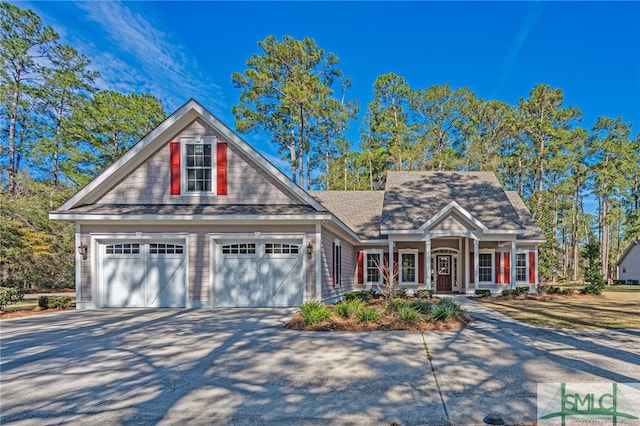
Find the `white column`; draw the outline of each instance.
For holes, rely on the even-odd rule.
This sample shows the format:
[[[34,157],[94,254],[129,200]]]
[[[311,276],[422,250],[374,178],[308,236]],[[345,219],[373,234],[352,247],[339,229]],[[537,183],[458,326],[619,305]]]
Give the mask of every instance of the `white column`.
[[[464,248],[463,252],[464,260],[464,281],[465,293],[469,292],[470,282],[470,271],[469,238],[464,237]]]
[[[474,272],[473,270],[474,276],[474,289],[477,290],[479,289],[479,241],[478,239],[474,239]]]
[[[432,288],[431,277],[431,239],[427,238],[425,245],[425,282],[427,290]]]
[[[510,266],[510,273],[511,277],[510,281],[512,290],[516,285],[516,259],[517,255],[516,246],[516,242],[514,239],[511,243],[511,252],[510,257],[511,255]]]
[[[390,283],[392,288],[395,283],[395,276],[393,249],[393,242],[390,238],[389,240],[388,247],[389,255],[388,257],[389,261],[389,265],[388,265],[390,277],[389,277],[392,282]]]
[[[317,223],[315,226],[315,254],[314,258],[315,264],[315,269],[316,291],[315,300],[320,301],[322,300],[322,237],[322,233],[321,224]],[[303,299],[306,301],[306,297]]]
[[[539,273],[538,274],[539,268],[538,249],[536,244],[535,249],[535,273],[535,282],[534,284],[537,290]]]

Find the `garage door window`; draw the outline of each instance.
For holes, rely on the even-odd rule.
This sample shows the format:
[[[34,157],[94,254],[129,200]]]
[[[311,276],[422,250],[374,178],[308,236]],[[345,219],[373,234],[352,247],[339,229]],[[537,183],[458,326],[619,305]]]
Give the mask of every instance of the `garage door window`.
[[[184,249],[183,245],[174,244],[156,243],[151,243],[149,247],[150,254],[183,254]]]
[[[222,254],[256,254],[256,243],[241,243],[239,244],[230,244],[222,246]]]
[[[300,249],[300,245],[277,243],[265,243],[265,254],[298,254]]]
[[[112,244],[106,245],[106,254],[140,254],[140,244],[136,243],[123,243],[121,244]]]

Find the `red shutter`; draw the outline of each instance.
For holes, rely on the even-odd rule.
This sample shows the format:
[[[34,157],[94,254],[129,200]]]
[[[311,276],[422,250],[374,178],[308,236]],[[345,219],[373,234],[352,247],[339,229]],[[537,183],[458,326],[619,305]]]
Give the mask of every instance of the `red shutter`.
[[[535,283],[536,271],[535,257],[535,253],[536,252],[533,251],[529,252],[529,283],[533,284]]]
[[[470,253],[470,283],[473,284],[475,279],[474,266],[474,258],[473,253]]]
[[[504,276],[503,274],[504,279],[504,283],[505,283],[509,284],[510,282],[511,273],[510,264],[510,254],[511,253],[508,252],[504,253]]]
[[[359,284],[363,284],[364,280],[364,253],[365,252],[361,251],[358,253],[357,268],[357,279]]]
[[[336,283],[336,248],[335,243],[336,242],[332,243],[332,286],[335,287]]]
[[[217,194],[220,195],[227,195],[227,143],[223,142],[219,142],[217,145]]]
[[[495,263],[494,267],[495,271],[495,282],[498,283],[502,283],[502,278],[501,257],[501,253],[497,252],[495,254]]]
[[[418,282],[423,284],[425,283],[424,274],[424,253],[418,253]]]
[[[180,142],[170,142],[170,191],[171,195],[180,195],[181,193],[180,174],[181,176],[180,159]]]

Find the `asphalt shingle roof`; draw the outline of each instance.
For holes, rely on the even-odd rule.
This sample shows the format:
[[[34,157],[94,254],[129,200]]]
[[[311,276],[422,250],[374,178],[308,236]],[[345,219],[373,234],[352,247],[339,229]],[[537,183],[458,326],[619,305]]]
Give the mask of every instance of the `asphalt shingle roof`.
[[[384,191],[310,191],[310,194],[323,205],[342,222],[363,238],[380,238],[380,220],[384,195]]]
[[[201,205],[195,204],[191,205],[167,204],[144,205],[100,204],[88,205],[70,209],[67,213],[74,213],[104,215],[208,215],[216,216],[221,215],[294,215],[318,213],[313,207],[308,205],[242,205],[238,204],[226,205]]]
[[[546,240],[543,232],[536,222],[528,209],[519,195],[516,191],[506,191],[507,196],[518,213],[521,222],[525,228],[525,234],[521,235],[518,235],[518,239],[537,240]]]
[[[523,228],[519,215],[494,174],[490,172],[388,172],[381,221],[381,231],[417,229],[453,201],[491,230],[518,230]]]

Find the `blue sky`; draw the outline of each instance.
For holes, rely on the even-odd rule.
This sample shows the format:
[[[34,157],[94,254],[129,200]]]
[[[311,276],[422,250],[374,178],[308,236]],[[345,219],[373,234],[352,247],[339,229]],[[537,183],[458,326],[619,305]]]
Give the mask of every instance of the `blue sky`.
[[[261,53],[256,43],[271,34],[279,38],[286,34],[296,38],[311,37],[322,48],[340,57],[339,68],[354,82],[348,97],[358,100],[362,112],[372,99],[372,84],[379,75],[390,72],[403,76],[414,89],[447,83],[454,87],[468,87],[480,98],[496,99],[515,104],[540,82],[564,90],[565,104],[579,107],[583,113],[583,126],[589,129],[600,115],[618,117],[633,123],[633,134],[640,133],[640,2],[268,2],[173,2],[169,1],[123,2],[108,1],[62,2],[19,1],[13,4],[33,10],[58,32],[63,40],[89,57],[100,74],[99,87],[129,92],[147,91],[160,98],[169,113],[193,97],[233,129],[232,105],[239,103],[239,93],[231,83],[231,72],[246,70],[245,62],[253,53]],[[257,135],[243,136],[278,166],[275,146]],[[353,122],[350,134],[356,146],[360,123]]]

